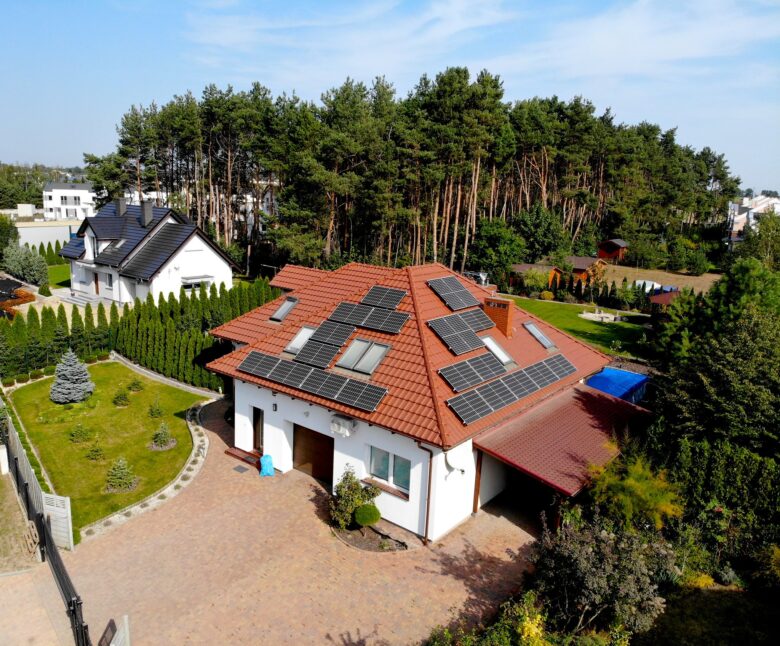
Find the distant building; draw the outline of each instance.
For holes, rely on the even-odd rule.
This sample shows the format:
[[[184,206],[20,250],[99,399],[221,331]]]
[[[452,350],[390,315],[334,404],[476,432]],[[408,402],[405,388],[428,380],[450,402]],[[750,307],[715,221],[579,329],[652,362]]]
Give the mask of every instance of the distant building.
[[[76,219],[81,220],[94,215],[94,211],[96,195],[91,182],[78,183],[68,182],[47,182],[44,187],[43,194],[43,203],[44,219],[49,220],[55,220]]]
[[[613,260],[618,262],[624,259],[628,249],[628,243],[621,239],[611,239],[600,242],[598,246],[598,257],[607,260]]]
[[[77,236],[64,246],[60,255],[71,262],[71,298],[78,302],[88,302],[103,298],[120,303],[131,303],[137,298],[144,301],[150,293],[156,302],[160,295],[178,294],[181,288],[190,291],[213,285],[231,287],[234,264],[224,252],[206,237],[204,233],[188,220],[171,209],[154,207],[150,201],[128,206],[124,199],[118,199],[102,208],[96,216],[85,219],[79,228]]]
[[[743,241],[745,227],[755,227],[757,216],[773,211],[780,214],[780,198],[759,195],[753,198],[743,198],[738,202],[729,202],[729,217],[727,234],[725,240],[731,250],[735,243]]]

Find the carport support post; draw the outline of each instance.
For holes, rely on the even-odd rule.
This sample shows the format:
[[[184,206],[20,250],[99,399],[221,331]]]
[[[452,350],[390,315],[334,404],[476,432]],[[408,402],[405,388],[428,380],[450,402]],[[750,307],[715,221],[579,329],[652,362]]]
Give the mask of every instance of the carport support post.
[[[473,499],[473,514],[477,514],[479,507],[479,500],[481,481],[481,474],[483,458],[483,452],[478,449],[477,454],[476,470],[475,479],[475,483]]]

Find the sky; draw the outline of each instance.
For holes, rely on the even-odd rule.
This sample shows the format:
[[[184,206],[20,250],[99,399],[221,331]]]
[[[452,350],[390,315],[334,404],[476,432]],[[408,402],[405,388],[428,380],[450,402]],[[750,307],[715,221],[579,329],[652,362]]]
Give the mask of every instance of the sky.
[[[208,83],[245,89],[257,80],[277,94],[284,92],[312,100],[349,77],[369,83],[377,76],[385,76],[404,97],[424,73],[432,76],[450,66],[466,66],[475,74],[483,68],[502,77],[507,101],[554,95],[567,100],[579,94],[594,103],[599,114],[610,107],[617,121],[631,124],[646,120],[677,131],[677,141],[698,149],[707,146],[726,156],[732,172],[742,178],[742,187],[780,190],[780,0],[626,0],[618,3],[601,0],[370,0],[186,0],[68,0],[0,0],[0,20],[4,26],[0,47],[0,161],[70,166],[81,164],[83,152],[106,154],[116,147],[116,124],[132,104],[162,103],[191,89],[197,97]]]

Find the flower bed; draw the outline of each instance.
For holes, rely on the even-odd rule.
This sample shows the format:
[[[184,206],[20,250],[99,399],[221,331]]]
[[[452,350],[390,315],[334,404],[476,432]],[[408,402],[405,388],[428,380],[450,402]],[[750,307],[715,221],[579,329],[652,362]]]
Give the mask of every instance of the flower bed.
[[[0,302],[0,311],[10,318],[13,318],[18,313],[14,306],[16,306],[36,301],[35,295],[21,288],[13,291],[14,297],[10,299]]]

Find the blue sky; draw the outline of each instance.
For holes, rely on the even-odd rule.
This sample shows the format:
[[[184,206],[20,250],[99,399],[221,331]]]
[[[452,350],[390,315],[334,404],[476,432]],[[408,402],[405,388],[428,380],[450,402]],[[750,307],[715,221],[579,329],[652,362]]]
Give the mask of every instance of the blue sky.
[[[128,0],[82,1],[0,0],[3,96],[0,100],[0,160],[68,165],[80,164],[85,151],[103,154],[115,148],[115,125],[131,104],[161,103],[190,89],[198,96],[208,82],[244,89],[257,80],[276,94],[287,91],[311,100],[348,77],[366,81],[383,74],[404,95],[424,73],[432,75],[448,66],[465,65],[475,72],[484,67],[502,77],[507,100],[553,95],[568,98],[579,94],[593,101],[600,112],[610,106],[618,121],[633,123],[644,120],[678,128],[678,141],[699,148],[707,145],[726,155],[733,172],[742,177],[744,187],[780,189],[780,1],[682,0],[573,1],[467,0],[372,1]]]

